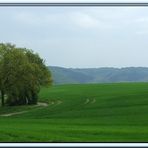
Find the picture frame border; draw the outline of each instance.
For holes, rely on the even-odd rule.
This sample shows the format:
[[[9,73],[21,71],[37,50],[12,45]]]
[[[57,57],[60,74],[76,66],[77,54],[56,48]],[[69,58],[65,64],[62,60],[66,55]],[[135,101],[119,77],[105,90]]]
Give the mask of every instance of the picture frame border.
[[[10,148],[13,147],[20,147],[24,148],[31,147],[39,147],[37,148],[44,147],[48,147],[61,148],[59,147],[68,148],[69,148],[88,147],[86,148],[94,147],[104,147],[102,148],[117,147],[123,148],[134,147],[138,148],[143,147],[148,147],[148,142],[73,142],[75,143],[67,142],[59,142],[61,143],[56,142],[52,143],[46,142],[0,142],[0,147]],[[148,7],[148,2],[59,2],[18,2],[1,2],[0,0],[0,8],[3,7]]]

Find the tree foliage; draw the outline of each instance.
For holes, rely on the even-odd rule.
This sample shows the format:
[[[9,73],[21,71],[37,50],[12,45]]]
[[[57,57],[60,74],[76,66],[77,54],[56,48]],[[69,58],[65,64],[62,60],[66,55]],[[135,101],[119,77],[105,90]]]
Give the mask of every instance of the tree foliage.
[[[51,76],[51,74],[49,70],[46,66],[43,59],[41,59],[39,55],[35,53],[31,50],[24,48],[18,48],[14,45],[1,43],[0,46],[0,87],[1,97],[2,103],[0,104],[4,105],[4,101],[8,103],[6,104],[13,105],[36,104],[38,99],[38,94],[40,90],[40,87],[46,85],[51,85],[52,81]]]

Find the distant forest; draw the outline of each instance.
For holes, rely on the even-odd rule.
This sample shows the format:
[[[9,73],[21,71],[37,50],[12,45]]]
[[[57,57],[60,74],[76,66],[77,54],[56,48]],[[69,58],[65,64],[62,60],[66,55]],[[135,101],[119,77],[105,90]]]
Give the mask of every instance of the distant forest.
[[[105,83],[124,82],[148,82],[148,68],[144,67],[136,67],[118,68],[81,68],[83,69],[75,68],[66,68],[53,66],[49,66],[50,71],[51,71],[54,82],[54,84],[68,84],[87,83]]]

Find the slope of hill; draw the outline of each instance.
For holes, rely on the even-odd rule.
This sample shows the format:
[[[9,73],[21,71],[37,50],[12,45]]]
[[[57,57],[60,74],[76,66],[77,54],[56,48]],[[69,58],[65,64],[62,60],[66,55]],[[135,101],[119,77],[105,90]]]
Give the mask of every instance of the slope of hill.
[[[28,106],[10,107],[6,107],[0,108],[0,137],[0,142],[148,142],[148,83],[111,83],[109,84],[81,84],[63,85],[59,85],[53,86],[49,88],[42,88],[39,97],[39,102],[46,102],[49,106]],[[1,116],[1,115],[6,114],[12,114],[12,110],[15,113],[25,111],[21,114],[13,114],[13,116]]]
[[[119,68],[86,68],[82,69],[76,68],[66,68],[53,66],[49,66],[49,68],[53,76],[54,84],[66,84],[85,83],[100,83],[125,82],[148,82],[148,68],[144,67],[137,67]]]

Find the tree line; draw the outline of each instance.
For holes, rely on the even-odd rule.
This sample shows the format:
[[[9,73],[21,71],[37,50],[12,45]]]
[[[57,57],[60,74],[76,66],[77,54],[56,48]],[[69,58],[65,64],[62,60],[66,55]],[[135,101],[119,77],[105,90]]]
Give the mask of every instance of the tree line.
[[[19,105],[32,104],[36,104],[38,100],[38,94],[40,90],[41,86],[48,86],[52,84],[52,81],[51,74],[48,68],[46,67],[45,62],[38,54],[29,49],[16,47],[16,46],[9,43],[3,44],[5,43],[0,43],[0,87],[1,105],[4,106],[5,104],[10,105]]]

